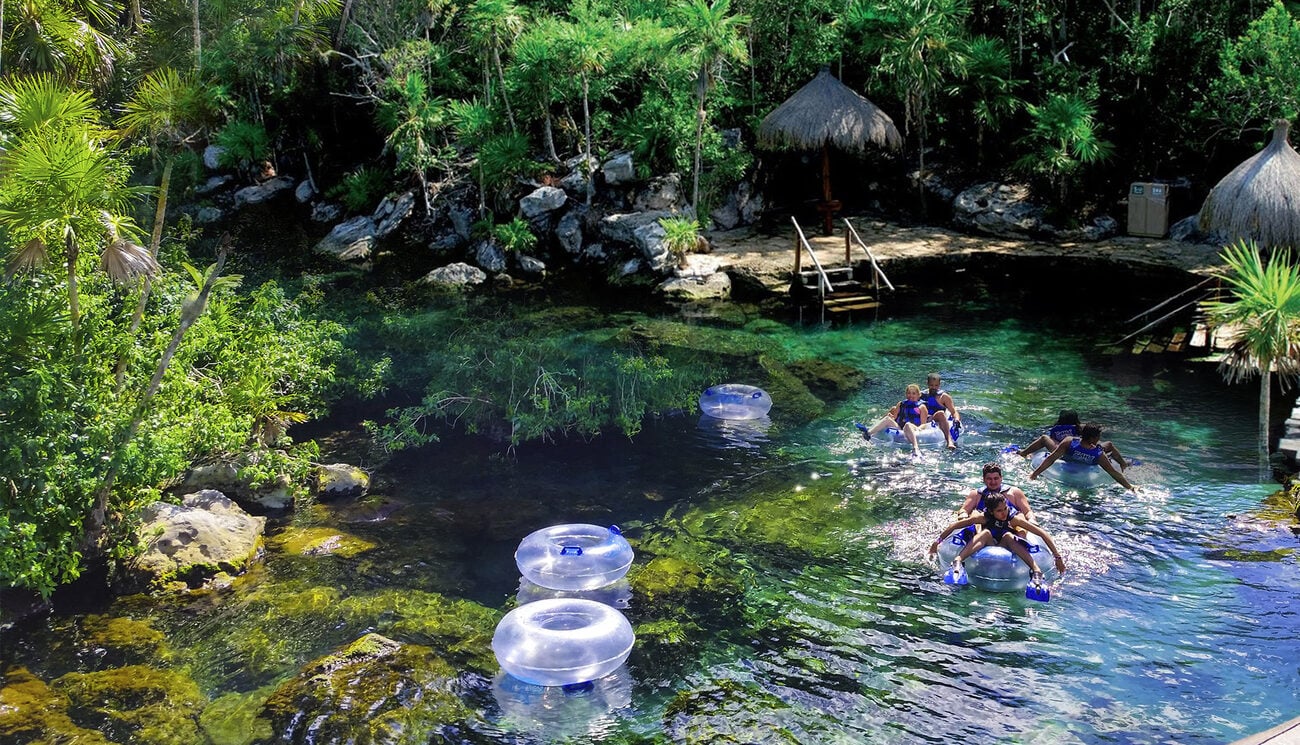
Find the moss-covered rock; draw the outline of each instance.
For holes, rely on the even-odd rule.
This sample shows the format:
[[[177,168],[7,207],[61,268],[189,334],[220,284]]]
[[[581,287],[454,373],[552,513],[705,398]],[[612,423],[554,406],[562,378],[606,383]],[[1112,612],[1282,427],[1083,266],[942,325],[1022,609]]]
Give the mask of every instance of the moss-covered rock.
[[[487,674],[496,669],[496,661],[491,649],[491,640],[502,613],[467,600],[451,600],[437,593],[393,589],[377,593],[349,597],[342,600],[336,609],[343,617],[370,624],[385,633],[426,644],[439,650],[442,655],[457,664],[471,667]]]
[[[367,743],[431,741],[445,726],[462,724],[471,714],[451,690],[456,671],[427,647],[401,643],[376,634],[366,634],[340,650],[304,666],[296,677],[280,685],[268,698],[258,717],[257,732],[270,728],[270,736],[256,735],[251,743],[294,743],[343,742]]]
[[[254,741],[271,739],[272,733],[270,723],[257,717],[269,696],[276,689],[273,685],[245,693],[228,693],[213,700],[200,714],[200,728],[213,745],[249,745]]]
[[[323,499],[334,499],[361,496],[368,491],[370,483],[370,477],[365,471],[357,467],[341,463],[319,466],[316,473],[316,486],[318,495]]]
[[[87,745],[97,745],[110,743],[102,734],[73,722],[67,711],[70,702],[67,696],[54,689],[22,667],[10,667],[0,681],[0,741],[11,743],[77,743]]]
[[[168,660],[173,657],[173,652],[167,644],[165,635],[156,629],[148,622],[120,616],[90,615],[81,623],[84,630],[84,644],[96,653],[103,665],[115,667]]]
[[[270,544],[279,551],[290,555],[323,556],[330,555],[349,558],[374,549],[376,544],[365,539],[329,527],[313,526],[307,527],[290,526],[270,539]]]
[[[193,680],[179,672],[140,665],[132,665],[89,673],[70,673],[55,680],[52,685],[70,700],[72,717],[76,724],[101,732],[111,741],[147,745],[188,745],[200,741],[198,719],[206,701]]]
[[[817,737],[801,731],[790,723],[787,713],[789,704],[755,684],[724,680],[708,686],[682,692],[665,709],[664,724],[673,741],[739,745],[788,743],[794,745],[820,741]]]
[[[184,496],[180,506],[157,501],[144,510],[139,536],[146,549],[133,564],[141,580],[157,586],[176,581],[183,581],[190,587],[199,586],[219,572],[238,574],[261,555],[266,517],[250,515],[220,492],[206,490]]]

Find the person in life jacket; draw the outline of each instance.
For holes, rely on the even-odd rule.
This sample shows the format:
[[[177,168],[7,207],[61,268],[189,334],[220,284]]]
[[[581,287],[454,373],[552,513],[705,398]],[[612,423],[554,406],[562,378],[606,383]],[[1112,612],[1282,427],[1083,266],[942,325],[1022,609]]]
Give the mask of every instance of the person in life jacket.
[[[958,508],[956,518],[960,520],[985,512],[988,498],[993,495],[999,495],[1005,499],[1010,506],[1012,514],[1017,514],[1030,522],[1035,522],[1034,514],[1024,491],[1017,487],[1004,484],[1002,469],[998,462],[988,462],[982,467],[983,489],[971,489],[966,492],[962,505]]]
[[[916,384],[909,384],[905,391],[906,397],[892,408],[889,413],[878,421],[863,434],[869,441],[872,436],[888,428],[899,430],[912,446],[914,454],[920,455],[917,433],[918,429],[930,423],[930,414],[925,404],[921,402],[921,388]]]
[[[1078,414],[1074,410],[1066,409],[1059,412],[1057,420],[1045,434],[1041,435],[1028,445],[1023,448],[1013,448],[1009,450],[1026,458],[1031,457],[1034,452],[1045,448],[1050,452],[1056,449],[1059,444],[1067,438],[1079,436],[1081,424]],[[1104,451],[1123,470],[1128,467],[1128,463],[1111,441],[1104,441],[1099,443]]]
[[[961,426],[961,419],[951,396],[941,388],[941,376],[936,372],[932,372],[927,375],[927,389],[923,391],[921,401],[926,404],[933,420],[942,431],[944,435],[946,444],[949,449],[956,449],[956,441],[960,434]]]
[[[1042,573],[1033,558],[1023,537],[1032,532],[1040,537],[1053,555],[1056,570],[1063,574],[1066,568],[1063,558],[1050,535],[1036,524],[1026,520],[1020,515],[1011,514],[1010,506],[1001,494],[993,494],[986,498],[986,512],[956,521],[947,527],[929,549],[931,556],[938,553],[940,543],[952,533],[973,526],[977,526],[976,534],[953,560],[954,575],[960,575],[963,571],[962,565],[965,560],[986,546],[1000,546],[1012,552],[1027,564],[1035,581],[1041,581]]]
[[[1059,443],[1049,456],[1031,472],[1028,479],[1035,480],[1044,471],[1058,460],[1083,465],[1093,465],[1101,467],[1119,484],[1129,490],[1136,491],[1135,487],[1131,484],[1106,454],[1101,442],[1102,429],[1099,425],[1090,422],[1082,425],[1079,436],[1070,437]]]

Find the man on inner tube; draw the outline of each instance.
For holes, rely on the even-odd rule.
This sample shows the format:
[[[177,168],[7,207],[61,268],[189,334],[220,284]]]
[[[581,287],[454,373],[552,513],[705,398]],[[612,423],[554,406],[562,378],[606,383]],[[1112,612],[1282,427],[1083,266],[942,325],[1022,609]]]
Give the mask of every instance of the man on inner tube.
[[[941,388],[941,378],[938,372],[932,372],[927,375],[927,390],[923,392],[921,400],[926,406],[933,420],[942,431],[944,435],[946,444],[949,449],[956,449],[956,439],[960,436],[961,424],[961,419],[951,396]]]
[[[985,488],[969,490],[962,505],[957,509],[957,520],[964,519],[985,511],[985,499],[992,494],[1000,494],[1005,498],[1013,516],[1018,514],[1029,522],[1036,522],[1032,509],[1024,492],[1017,487],[1003,484],[1003,476],[1000,464],[996,462],[987,462],[981,470]]]

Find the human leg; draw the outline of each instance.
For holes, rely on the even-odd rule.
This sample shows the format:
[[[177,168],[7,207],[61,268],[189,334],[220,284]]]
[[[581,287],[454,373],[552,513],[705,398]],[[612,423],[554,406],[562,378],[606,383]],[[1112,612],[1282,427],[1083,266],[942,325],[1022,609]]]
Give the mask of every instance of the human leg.
[[[1056,448],[1058,443],[1049,436],[1045,434],[1038,437],[1027,446],[1016,451],[1021,457],[1029,458],[1035,451],[1045,448],[1050,452]]]
[[[902,428],[902,432],[905,438],[912,446],[914,455],[920,456],[919,442],[917,438],[918,429],[912,422],[906,422]]]
[[[933,420],[943,433],[947,447],[953,450],[956,446],[951,433],[952,426],[947,416],[947,411],[939,411],[932,416]]]
[[[886,415],[874,424],[867,432],[868,437],[875,435],[887,428],[898,428],[896,421],[891,417]]]
[[[1041,575],[1041,571],[1036,564],[1032,556],[1027,549],[1025,543],[1012,533],[1009,532],[1003,535],[999,544],[1013,553],[1026,563],[1029,567],[1032,574]]]
[[[1116,447],[1109,441],[1100,443],[1103,450],[1122,470],[1127,469],[1128,463]]]

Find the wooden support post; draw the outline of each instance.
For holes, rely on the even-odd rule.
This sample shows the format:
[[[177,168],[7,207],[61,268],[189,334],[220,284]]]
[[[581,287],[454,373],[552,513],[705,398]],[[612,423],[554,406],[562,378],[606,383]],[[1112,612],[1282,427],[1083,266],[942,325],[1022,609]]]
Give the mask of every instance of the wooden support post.
[[[801,245],[799,237],[796,230],[796,234],[794,238],[794,250],[795,254],[794,263],[794,272],[797,278],[800,272],[801,258]]]

